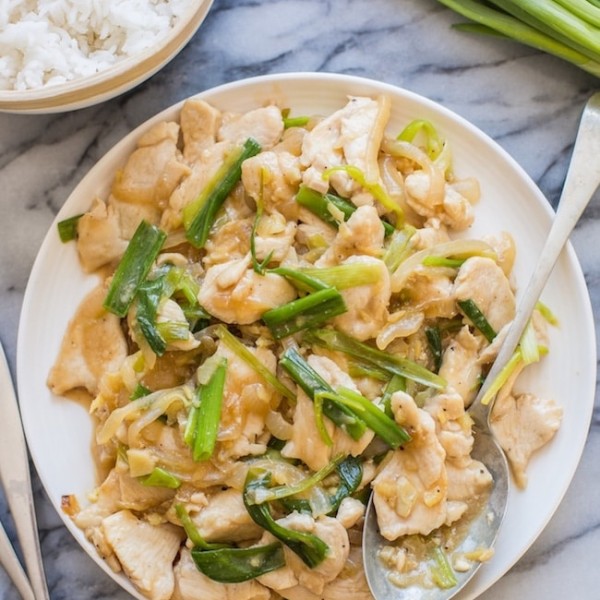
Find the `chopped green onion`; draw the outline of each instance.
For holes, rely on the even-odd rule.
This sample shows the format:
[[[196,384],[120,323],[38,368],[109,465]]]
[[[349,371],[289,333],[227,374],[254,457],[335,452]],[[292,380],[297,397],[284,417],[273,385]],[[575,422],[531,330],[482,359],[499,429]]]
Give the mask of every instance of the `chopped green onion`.
[[[65,243],[73,240],[77,238],[77,229],[78,223],[83,214],[79,214],[57,222],[57,227],[59,235],[61,242]]]
[[[442,589],[449,589],[457,585],[458,581],[446,554],[439,544],[435,544],[433,547],[431,552],[434,563],[434,565],[431,570],[432,578],[437,586]]]
[[[257,358],[241,341],[228,331],[224,325],[219,325],[216,330],[216,334],[227,347],[245,362],[268,383],[277,391],[289,400],[293,402],[296,400],[294,392],[281,383],[273,373],[262,363]]]
[[[185,531],[187,536],[195,547],[204,550],[211,550],[228,547],[227,545],[219,543],[212,543],[206,542],[199,532],[188,513],[183,504],[177,503],[175,507],[176,514],[182,525]]]
[[[556,316],[547,305],[540,301],[536,302],[536,309],[548,323],[555,326],[559,324],[559,322]]]
[[[198,409],[197,424],[193,450],[193,460],[198,461],[208,460],[213,454],[219,428],[224,387],[227,369],[227,361],[223,357],[207,384],[198,388],[200,403]]]
[[[443,389],[446,385],[446,381],[441,377],[433,373],[421,365],[408,359],[386,353],[347,335],[332,329],[315,329],[305,333],[305,339],[310,343],[319,345],[335,351],[339,351],[364,361],[369,362],[393,374],[397,374],[406,378],[436,389]]]
[[[285,566],[285,558],[282,545],[278,542],[265,545],[242,548],[225,548],[213,550],[203,550],[196,548],[192,549],[191,554],[197,568],[210,579],[223,583],[239,583],[250,580]]]
[[[424,134],[425,138],[425,150],[431,160],[435,160],[441,153],[445,144],[441,139],[435,127],[430,121],[423,119],[418,119],[409,123],[397,137],[398,140],[413,143],[419,134]]]
[[[374,433],[388,444],[392,448],[397,448],[411,439],[407,431],[388,416],[372,402],[367,399],[360,394],[344,387],[339,387],[334,393],[328,392],[320,392],[321,396],[349,409],[367,425]]]
[[[276,522],[272,516],[268,503],[260,504],[250,504],[249,496],[256,493],[258,488],[268,487],[271,479],[270,473],[263,469],[251,467],[248,471],[244,488],[243,497],[246,509],[253,520],[260,526],[269,532],[285,544],[301,558],[305,564],[312,568],[318,566],[327,556],[329,552],[329,547],[322,539],[312,534],[293,530],[285,527]]]
[[[345,457],[340,455],[316,472],[293,485],[281,485],[273,487],[264,487],[258,486],[250,488],[247,492],[246,497],[246,502],[251,505],[278,500],[303,493],[319,483],[335,470]]]
[[[313,402],[319,393],[333,393],[333,389],[309,364],[294,347],[290,347],[285,351],[280,360],[280,364],[307,395]],[[365,425],[353,412],[346,408],[338,405],[324,396],[323,413],[339,427],[345,430],[353,439],[357,440],[361,438],[366,429]]]
[[[166,238],[166,233],[145,221],[142,221],[136,230],[113,276],[104,304],[106,309],[120,317],[125,317],[141,283],[145,280]]]
[[[538,362],[540,358],[539,348],[535,329],[531,320],[530,319],[521,337],[519,344],[521,351],[523,362],[527,364]]]
[[[228,196],[240,179],[242,163],[247,159],[259,153],[261,148],[258,142],[252,138],[248,138],[243,145],[233,150],[226,158],[224,162],[196,199],[184,208],[183,217],[187,240],[197,248],[202,248],[206,242],[216,215]]]
[[[403,222],[404,218],[404,212],[401,206],[392,200],[383,186],[378,182],[368,182],[364,172],[356,166],[350,165],[342,165],[328,168],[324,171],[322,177],[327,181],[333,173],[341,171],[345,172],[352,179],[367,191],[385,208],[389,211],[395,213],[398,221],[397,226]]]
[[[156,324],[156,329],[158,333],[167,344],[179,341],[184,341],[188,339],[190,331],[189,328],[189,324],[187,321],[169,321],[161,322]]]
[[[443,257],[431,255],[424,258],[422,262],[423,266],[437,267],[460,268],[464,263],[466,259],[464,258],[457,258]]]
[[[334,287],[317,291],[278,307],[266,311],[261,317],[277,341],[304,329],[322,325],[332,318],[346,312],[347,307],[341,294]]]
[[[406,381],[404,377],[394,374],[388,383],[384,390],[382,398],[382,405],[383,405],[385,414],[393,420],[394,416],[391,405],[391,398],[394,393],[398,391],[406,391]]]
[[[290,109],[283,109],[281,112],[284,126],[285,130],[293,127],[304,127],[310,122],[310,117],[304,116],[290,117]]]
[[[133,391],[130,396],[130,401],[133,401],[145,396],[146,396],[151,393],[151,390],[146,387],[142,384],[138,383]]]
[[[441,334],[439,327],[427,327],[425,330],[425,334],[428,342],[428,346],[432,356],[434,364],[434,371],[437,373],[441,367],[443,355],[442,349]]]
[[[178,489],[181,485],[181,480],[165,469],[156,466],[149,475],[139,478],[140,482],[145,486],[162,487],[173,489]]]
[[[193,449],[197,430],[198,426],[198,413],[199,415],[198,406],[192,405],[189,412],[184,431],[183,440],[186,445]]]
[[[462,311],[473,324],[484,336],[488,342],[492,342],[497,334],[477,305],[472,299],[458,300],[457,303]]]
[[[333,447],[333,441],[328,431],[324,420],[323,407],[324,400],[321,394],[317,393],[314,398],[313,402],[314,406],[314,411],[315,423],[320,436],[323,443],[329,447]]]
[[[591,2],[576,0],[560,1],[564,7],[550,0],[524,0],[505,2],[493,1],[500,9],[494,8],[478,0],[438,0],[444,5],[477,24],[471,27],[461,27],[462,29],[483,33],[493,32],[554,55],[571,63],[595,75],[600,77],[600,43],[598,39],[598,30],[581,16],[581,8],[590,15],[595,9]]]
[[[411,254],[410,241],[416,230],[412,225],[406,225],[400,230],[395,231],[391,239],[391,241],[385,252],[383,259],[390,272],[396,271],[402,262]]]
[[[351,215],[356,211],[358,207],[348,200],[331,193],[322,194],[306,186],[301,185],[296,195],[296,202],[309,210],[325,222],[338,230],[340,224],[333,214],[338,210],[346,221]],[[381,222],[384,228],[386,237],[391,234],[396,230],[391,224],[382,219]]]
[[[348,456],[336,468],[340,481],[336,491],[331,498],[332,510],[330,514],[336,514],[343,499],[353,494],[357,489],[362,481],[363,473],[362,463],[359,457]]]
[[[338,290],[342,290],[358,286],[372,284],[379,282],[382,277],[380,269],[380,264],[376,262],[355,262],[328,267],[303,267],[299,269],[300,272],[315,278],[321,281],[325,284]]]
[[[264,170],[261,170],[261,197],[256,200],[256,211],[251,232],[250,241],[250,248],[253,270],[260,275],[264,275],[267,266],[272,258],[273,250],[271,250],[261,263],[259,262],[256,256],[256,242],[255,240],[258,226],[263,214],[264,208],[262,198],[262,194],[264,178]]]

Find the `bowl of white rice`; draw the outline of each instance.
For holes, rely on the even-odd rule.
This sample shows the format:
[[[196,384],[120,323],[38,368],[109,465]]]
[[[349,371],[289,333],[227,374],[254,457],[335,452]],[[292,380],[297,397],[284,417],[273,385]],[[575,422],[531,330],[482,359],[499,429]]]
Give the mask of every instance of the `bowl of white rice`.
[[[0,112],[40,113],[58,112],[86,107],[112,98],[134,87],[154,74],[178,53],[193,36],[208,13],[213,0],[0,0]]]

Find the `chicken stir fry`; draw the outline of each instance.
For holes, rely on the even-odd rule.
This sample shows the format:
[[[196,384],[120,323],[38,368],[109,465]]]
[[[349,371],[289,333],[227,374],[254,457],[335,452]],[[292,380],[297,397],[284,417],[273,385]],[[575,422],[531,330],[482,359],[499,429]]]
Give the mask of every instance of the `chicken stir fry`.
[[[70,324],[47,384],[58,395],[85,388],[95,423],[95,456],[102,479],[87,505],[66,497],[72,518],[112,568],[123,573],[151,600],[276,600],[330,600],[371,597],[361,566],[361,534],[366,500],[372,492],[382,535],[391,543],[381,554],[399,584],[437,585],[441,559],[446,584],[469,560],[453,557],[456,532],[483,505],[493,483],[487,468],[471,456],[473,438],[468,410],[515,314],[514,283],[510,277],[517,250],[509,233],[497,232],[478,240],[453,235],[470,227],[480,193],[477,180],[454,175],[449,149],[431,123],[418,119],[399,131],[390,131],[390,98],[353,97],[333,115],[289,117],[289,111],[271,104],[243,114],[225,113],[197,98],[184,102],[178,122],[159,123],[146,132],[115,178],[108,198],[95,198],[88,212],[70,222],[83,270],[102,274],[102,284],[87,297]],[[508,370],[502,373],[493,418],[494,431],[509,456],[518,486],[526,485],[526,468],[532,454],[551,439],[561,422],[561,408],[553,401],[516,390],[517,375],[547,351],[548,310],[541,304]]]

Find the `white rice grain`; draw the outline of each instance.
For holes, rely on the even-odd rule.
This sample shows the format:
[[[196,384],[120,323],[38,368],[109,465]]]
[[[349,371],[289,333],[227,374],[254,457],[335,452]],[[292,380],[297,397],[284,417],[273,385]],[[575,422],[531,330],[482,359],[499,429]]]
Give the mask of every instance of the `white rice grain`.
[[[190,4],[190,0],[0,0],[0,90],[28,90],[62,83],[97,73],[124,59],[156,46],[181,17]]]

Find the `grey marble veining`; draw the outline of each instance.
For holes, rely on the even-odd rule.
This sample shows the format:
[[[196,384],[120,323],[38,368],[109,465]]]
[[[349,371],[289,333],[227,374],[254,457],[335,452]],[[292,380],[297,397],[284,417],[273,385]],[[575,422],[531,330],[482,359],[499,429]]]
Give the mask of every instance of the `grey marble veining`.
[[[65,114],[33,116],[0,115],[0,335],[14,373],[19,312],[28,276],[41,241],[68,194],[98,158],[130,130],[160,110],[189,95],[232,80],[255,75],[294,71],[325,71],[360,75],[399,85],[430,98],[465,117],[501,144],[538,184],[552,204],[556,205],[574,140],[579,115],[588,96],[600,87],[600,81],[565,63],[503,39],[477,37],[458,32],[449,26],[458,18],[433,0],[217,0],[198,34],[167,67],[131,92],[101,105]],[[600,598],[600,570],[594,564],[600,544],[600,414],[596,409],[582,461],[562,504],[544,532],[509,573],[481,597],[485,600],[507,599],[552,600],[566,597],[583,600]],[[124,600],[130,597],[111,581],[76,544],[50,505],[34,473],[36,499],[45,563],[52,600]],[[600,229],[600,204],[596,197],[584,215],[572,238],[583,268],[594,308],[597,327],[600,314],[600,263],[597,252]],[[19,597],[0,568],[0,600],[15,600]],[[4,498],[0,493],[0,517],[15,540]]]

